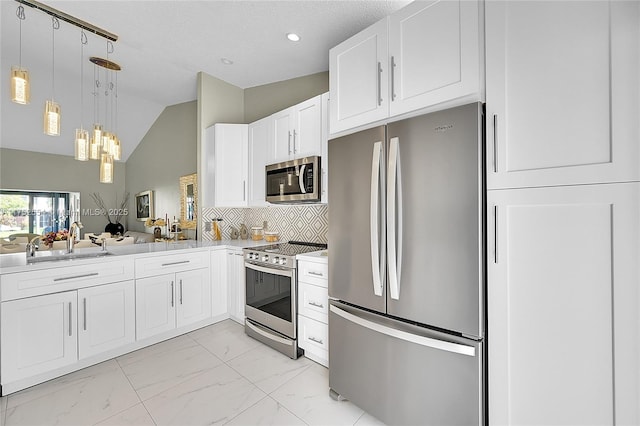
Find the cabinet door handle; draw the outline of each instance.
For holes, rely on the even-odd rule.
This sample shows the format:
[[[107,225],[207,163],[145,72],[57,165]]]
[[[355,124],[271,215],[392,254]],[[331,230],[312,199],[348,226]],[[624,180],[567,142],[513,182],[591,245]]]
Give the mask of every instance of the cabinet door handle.
[[[183,260],[185,261],[181,261],[166,263],[164,263],[160,266],[164,267],[167,266],[171,266],[175,265],[182,264],[190,263],[190,260]]]
[[[317,272],[313,271],[308,271],[308,274],[311,275],[322,277],[324,277],[324,274],[322,273]]]
[[[381,77],[382,71],[381,62],[378,62],[377,82],[378,94],[378,106],[382,105],[382,100],[383,102],[381,91],[381,83],[382,75]]]
[[[243,201],[246,201],[246,181],[243,181]]]
[[[183,302],[183,282],[181,278],[180,280],[180,303],[182,306]]]
[[[291,148],[291,131],[288,131],[288,154],[290,155],[292,151]]]
[[[394,56],[391,56],[391,101],[395,101],[396,96],[395,91],[395,69],[396,65]]]
[[[320,308],[322,308],[325,306],[321,303],[318,303],[311,301],[307,303],[311,306],[312,306]]]
[[[69,302],[68,305],[68,310],[69,308],[68,315],[69,325],[68,330],[69,336],[72,336],[72,302]]]
[[[311,341],[315,342],[319,344],[323,345],[323,340],[321,339],[317,339],[313,337],[312,337],[307,338]]]
[[[85,298],[83,298],[83,328],[86,332],[87,328],[87,299]]]
[[[494,211],[494,263],[497,264],[498,262],[498,208],[496,204],[493,209]]]
[[[297,132],[294,128],[293,135],[293,152],[295,155],[296,151],[296,146]]]
[[[89,277],[93,276],[97,276],[100,274],[96,272],[97,273],[90,273],[72,276],[66,277],[55,278],[53,281],[55,282],[73,279]]]
[[[172,281],[171,284],[171,307],[174,307],[174,281]]]
[[[497,140],[498,126],[498,118],[497,114],[493,114],[493,125],[494,129],[493,136],[493,165],[494,173],[497,173],[498,169],[498,163],[497,144],[498,138]]]

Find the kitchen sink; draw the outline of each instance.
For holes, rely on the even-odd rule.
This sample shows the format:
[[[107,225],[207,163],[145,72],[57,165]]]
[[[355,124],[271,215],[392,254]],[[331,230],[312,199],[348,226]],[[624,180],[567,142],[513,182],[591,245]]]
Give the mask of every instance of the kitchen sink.
[[[79,252],[68,253],[64,252],[55,254],[53,253],[39,253],[32,257],[27,257],[27,263],[31,263],[46,262],[67,260],[99,258],[107,256],[112,255],[112,253],[105,251],[90,251],[86,252],[78,251]]]

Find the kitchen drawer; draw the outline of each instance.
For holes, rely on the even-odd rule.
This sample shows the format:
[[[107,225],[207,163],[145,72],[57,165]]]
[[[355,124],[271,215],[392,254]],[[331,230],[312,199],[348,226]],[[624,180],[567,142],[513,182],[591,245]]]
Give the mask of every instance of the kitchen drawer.
[[[328,366],[328,325],[312,319],[303,316],[299,316],[299,328],[298,332],[299,346],[305,350],[305,356],[325,366]]]
[[[158,256],[136,259],[135,264],[135,278],[141,278],[201,268],[209,267],[209,251],[189,251],[176,254],[163,254]]]
[[[328,323],[328,290],[326,287],[322,287],[302,282],[298,284],[299,304],[299,314],[303,315],[326,324]]]
[[[61,268],[58,262],[52,262],[52,268],[33,271],[2,275],[0,279],[0,300],[6,301],[88,287],[103,284],[134,279],[134,259],[103,259],[90,264],[70,265],[65,261],[65,266]]]
[[[304,261],[298,261],[298,281],[324,287],[328,287],[328,263],[323,263]]]

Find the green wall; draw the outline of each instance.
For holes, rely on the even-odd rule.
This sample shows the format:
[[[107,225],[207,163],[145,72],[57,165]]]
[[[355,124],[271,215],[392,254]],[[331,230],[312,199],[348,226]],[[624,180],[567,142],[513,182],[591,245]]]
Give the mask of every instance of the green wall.
[[[245,122],[250,123],[313,97],[329,91],[329,72],[318,73],[275,83],[245,89],[244,94],[245,111],[244,114]]]
[[[82,215],[83,208],[92,210],[98,208],[91,197],[92,192],[99,193],[108,208],[118,208],[123,198],[125,190],[126,172],[125,164],[121,162],[114,162],[115,172],[113,184],[103,184],[99,182],[99,162],[92,160],[85,162],[75,160],[73,156],[68,156],[0,148],[0,188],[4,189],[50,191],[79,192],[80,196],[81,221],[84,227],[83,232],[103,232],[108,220],[102,215]],[[125,227],[127,218],[123,218]]]
[[[126,162],[126,171],[127,175],[126,188],[131,194],[129,206],[130,214],[127,229],[135,231],[146,231],[143,222],[136,220],[135,211],[135,194],[143,191],[154,190],[154,217],[164,217],[166,213],[171,220],[175,216],[179,219],[180,211],[180,198],[179,177],[190,174],[195,173],[197,168],[196,153],[196,115],[197,105],[196,101],[192,101],[167,107],[158,117],[147,133]]]

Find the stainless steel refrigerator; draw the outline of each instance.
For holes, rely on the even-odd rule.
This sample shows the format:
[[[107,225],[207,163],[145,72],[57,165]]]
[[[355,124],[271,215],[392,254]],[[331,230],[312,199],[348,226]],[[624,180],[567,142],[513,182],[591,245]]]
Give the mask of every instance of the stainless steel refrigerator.
[[[333,398],[346,398],[387,424],[454,425],[482,424],[485,419],[484,398],[485,256],[483,104],[475,103],[396,122],[331,140],[328,147],[329,165],[329,384]]]

